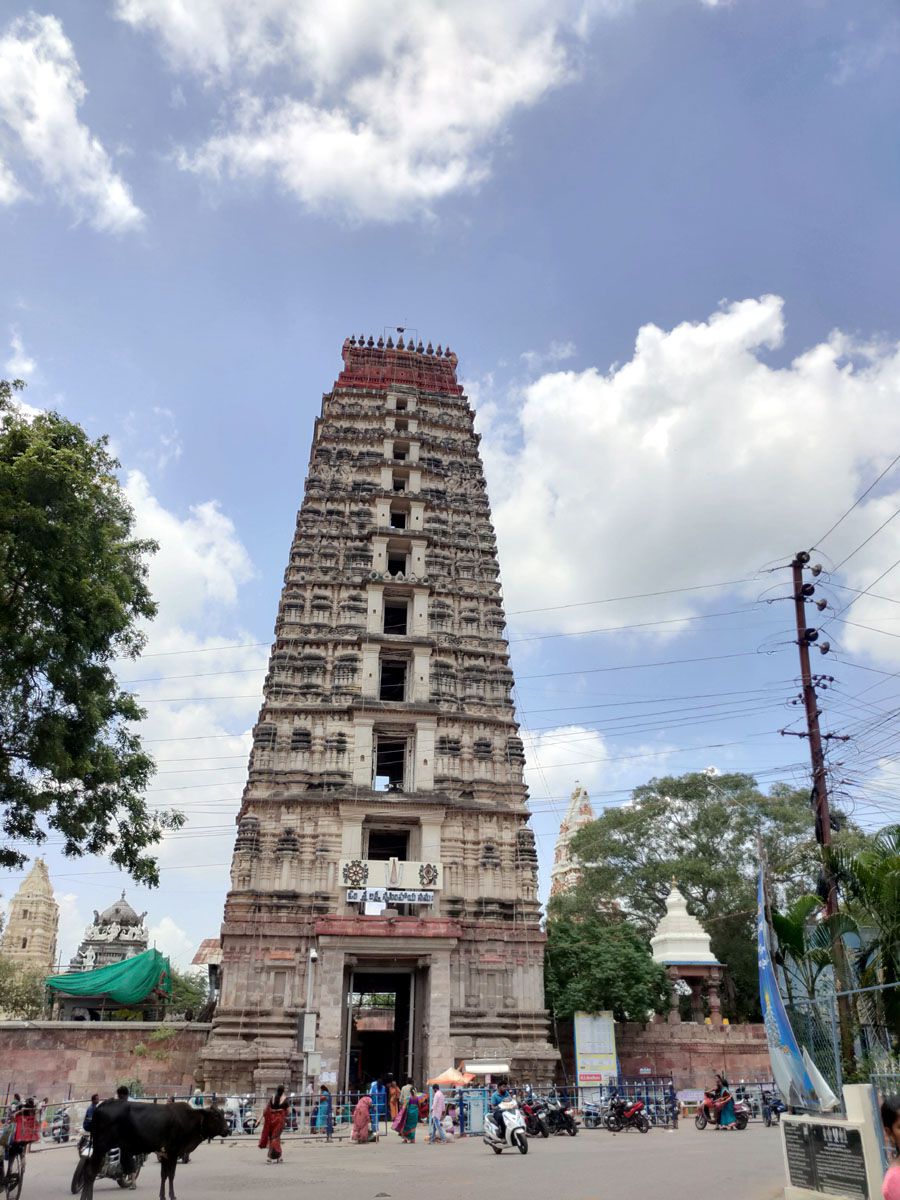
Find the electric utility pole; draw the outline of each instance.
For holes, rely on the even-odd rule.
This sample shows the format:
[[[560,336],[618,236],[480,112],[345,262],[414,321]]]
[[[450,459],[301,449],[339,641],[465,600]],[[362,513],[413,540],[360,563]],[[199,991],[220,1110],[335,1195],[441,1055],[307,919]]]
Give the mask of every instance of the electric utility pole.
[[[833,680],[831,676],[813,675],[810,663],[810,646],[818,641],[819,631],[806,623],[806,603],[816,593],[814,584],[804,582],[803,572],[810,562],[809,552],[799,551],[791,563],[797,637],[801,671],[801,696],[806,718],[806,732],[798,735],[809,739],[813,783],[812,798],[815,815],[815,837],[821,848],[825,886],[825,917],[833,917],[837,912],[837,883],[829,852],[832,834],[827,775],[823,742],[830,739],[848,740],[833,734],[822,735],[819,724],[818,687],[826,689]],[[846,1069],[852,1068],[854,1055],[851,1013],[848,996],[838,997],[841,1054]],[[845,991],[846,961],[841,935],[837,933],[832,940],[833,962],[836,992]],[[830,651],[830,643],[824,642],[817,647],[823,655]],[[809,568],[815,578],[821,573],[821,566]],[[817,600],[816,606],[821,612],[826,606],[826,600]]]

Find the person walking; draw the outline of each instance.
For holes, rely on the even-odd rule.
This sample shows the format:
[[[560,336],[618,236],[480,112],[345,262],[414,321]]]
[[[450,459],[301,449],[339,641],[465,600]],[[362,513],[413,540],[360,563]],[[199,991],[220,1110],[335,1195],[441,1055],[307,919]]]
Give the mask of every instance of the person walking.
[[[400,1134],[403,1144],[415,1143],[416,1131],[419,1121],[419,1100],[411,1078],[408,1076],[400,1094],[401,1112],[405,1112],[405,1119]]]
[[[91,1125],[95,1111],[100,1101],[99,1093],[95,1093],[91,1095],[89,1104],[86,1109],[82,1124],[82,1129],[84,1133],[90,1133]]]
[[[393,1076],[389,1076],[387,1082],[387,1098],[389,1119],[391,1123],[395,1120],[400,1110],[400,1088]]]
[[[281,1137],[284,1126],[289,1102],[283,1085],[279,1085],[274,1096],[268,1102],[264,1111],[262,1132],[259,1143],[259,1148],[268,1150],[267,1165],[283,1163]]]
[[[315,1128],[318,1133],[325,1132],[327,1141],[331,1142],[334,1127],[333,1116],[333,1105],[332,1098],[329,1088],[323,1084],[320,1088],[319,1100],[315,1117]]]
[[[434,1145],[439,1141],[446,1145],[447,1139],[443,1125],[443,1120],[446,1108],[444,1095],[439,1084],[436,1084],[431,1098],[430,1121],[430,1144]]]
[[[358,1143],[368,1143],[373,1137],[371,1126],[371,1120],[372,1098],[371,1094],[364,1094],[359,1099],[353,1111],[351,1131],[351,1141]]]
[[[385,1117],[387,1109],[387,1092],[384,1079],[380,1077],[373,1081],[370,1087],[370,1094],[372,1098],[372,1129],[377,1132],[379,1124]]]

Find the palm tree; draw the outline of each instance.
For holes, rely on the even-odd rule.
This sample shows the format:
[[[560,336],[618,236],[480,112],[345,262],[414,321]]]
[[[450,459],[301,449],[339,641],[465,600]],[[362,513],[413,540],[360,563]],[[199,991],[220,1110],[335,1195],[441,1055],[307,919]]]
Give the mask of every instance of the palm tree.
[[[863,849],[850,853],[837,849],[831,852],[831,862],[844,898],[844,911],[855,921],[861,935],[856,967],[860,987],[870,987],[900,983],[900,824],[885,827],[871,838]],[[885,1024],[895,1041],[900,1035],[900,987],[888,987],[880,993],[871,993],[876,1001],[880,998]]]
[[[794,1005],[794,984],[800,982],[805,993],[803,1000],[816,1000],[820,993],[819,983],[822,973],[833,966],[833,946],[836,939],[859,933],[856,922],[850,914],[840,913],[824,918],[824,903],[818,895],[808,894],[798,897],[784,912],[772,911],[772,924],[779,943],[773,958],[782,967],[789,1004]]]

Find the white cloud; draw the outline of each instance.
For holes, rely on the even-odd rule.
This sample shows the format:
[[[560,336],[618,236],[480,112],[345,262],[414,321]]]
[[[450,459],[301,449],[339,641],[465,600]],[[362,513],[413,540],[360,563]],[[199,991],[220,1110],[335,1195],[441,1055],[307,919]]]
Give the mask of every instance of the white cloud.
[[[77,894],[70,892],[62,893],[57,891],[53,894],[59,906],[59,919],[57,941],[57,959],[65,970],[82,942],[89,918],[80,911]]]
[[[26,380],[36,372],[36,361],[26,352],[20,332],[15,326],[10,329],[10,354],[4,365],[5,369],[11,377]]]
[[[620,367],[547,373],[522,390],[514,406],[500,399],[487,412],[490,435],[483,443],[504,572],[505,595],[510,611],[741,578],[816,541],[900,448],[900,345],[861,345],[839,331],[783,366],[768,365],[767,353],[783,345],[783,301],[775,295],[725,305],[705,321],[685,322],[668,331],[649,324],[639,331],[632,358]],[[603,625],[691,615],[704,603],[694,593],[657,600],[603,606]],[[900,504],[900,494],[863,502],[825,545],[835,563],[876,527],[884,510]],[[900,555],[900,527],[856,557],[845,573],[851,584]],[[585,609],[515,618],[517,627],[576,629],[585,625]]]
[[[10,205],[23,198],[26,194],[10,168],[6,163],[0,160],[0,205]]]
[[[427,211],[445,195],[477,187],[490,171],[492,150],[516,111],[531,107],[574,75],[576,47],[587,31],[591,14],[626,6],[615,0],[551,3],[547,0],[498,0],[493,6],[466,0],[448,6],[440,0],[426,0],[402,10],[384,0],[265,0],[208,0],[186,5],[167,0],[118,0],[116,11],[121,19],[156,36],[174,69],[193,73],[224,98],[222,128],[197,149],[181,151],[181,166],[217,178],[273,178],[310,210],[336,210],[354,219],[399,220]]]
[[[8,130],[7,148],[14,148],[62,202],[102,232],[122,232],[139,228],[144,216],[133,201],[127,185],[117,173],[104,146],[79,119],[78,111],[87,94],[73,47],[56,16],[32,14],[14,20],[0,39],[0,127]],[[21,190],[7,168],[0,172],[0,195],[16,199]]]
[[[160,921],[149,928],[149,943],[170,959],[172,966],[178,969],[185,969],[189,964],[198,946],[170,916],[164,916]]]
[[[161,547],[151,563],[151,587],[161,609],[152,630],[155,641],[169,634],[174,626],[182,627],[186,622],[197,622],[200,626],[212,608],[218,613],[234,608],[240,585],[253,577],[253,567],[247,551],[238,537],[233,523],[213,500],[191,506],[188,517],[182,518],[164,507],[153,494],[146,476],[137,470],[128,473],[125,486],[126,495],[135,510],[138,536],[157,539]]]
[[[563,341],[553,340],[545,351],[535,351],[531,350],[523,352],[520,357],[524,360],[529,371],[536,371],[547,365],[562,362],[574,357],[577,351],[575,343],[571,341]]]

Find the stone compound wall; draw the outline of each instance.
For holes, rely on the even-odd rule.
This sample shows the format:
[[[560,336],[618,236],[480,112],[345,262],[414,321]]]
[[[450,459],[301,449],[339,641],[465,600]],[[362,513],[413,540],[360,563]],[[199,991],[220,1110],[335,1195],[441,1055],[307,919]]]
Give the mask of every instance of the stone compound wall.
[[[0,1100],[14,1092],[55,1100],[86,1097],[95,1091],[109,1097],[121,1083],[140,1079],[144,1095],[185,1093],[196,1086],[195,1073],[201,1048],[207,1040],[210,1025],[197,1023],[164,1025],[150,1022],[44,1022],[0,1021]]]
[[[638,1078],[643,1070],[653,1077],[672,1077],[676,1089],[711,1086],[717,1072],[724,1072],[731,1082],[771,1079],[772,1075],[764,1026],[760,1024],[709,1026],[685,1022],[680,1024],[652,1023],[616,1023],[616,1041],[620,1072],[626,1078]],[[574,1079],[574,1057],[571,1022],[559,1022],[560,1049],[570,1079]]]
[[[199,1082],[197,1071],[200,1052],[208,1037],[210,1025],[196,1023],[176,1026],[146,1022],[0,1022],[0,1100],[16,1091],[23,1095],[49,1096],[52,1100],[85,1097],[96,1091],[109,1096],[120,1083],[140,1079],[145,1094],[185,1093]],[[616,1035],[621,1074],[637,1078],[645,1067],[653,1077],[671,1076],[677,1088],[707,1087],[721,1070],[733,1081],[771,1078],[771,1070],[763,1025],[707,1026],[687,1023],[677,1024],[617,1024]],[[560,1047],[570,1079],[574,1076],[571,1023],[559,1022]],[[152,1034],[161,1028],[173,1034],[155,1040]]]

